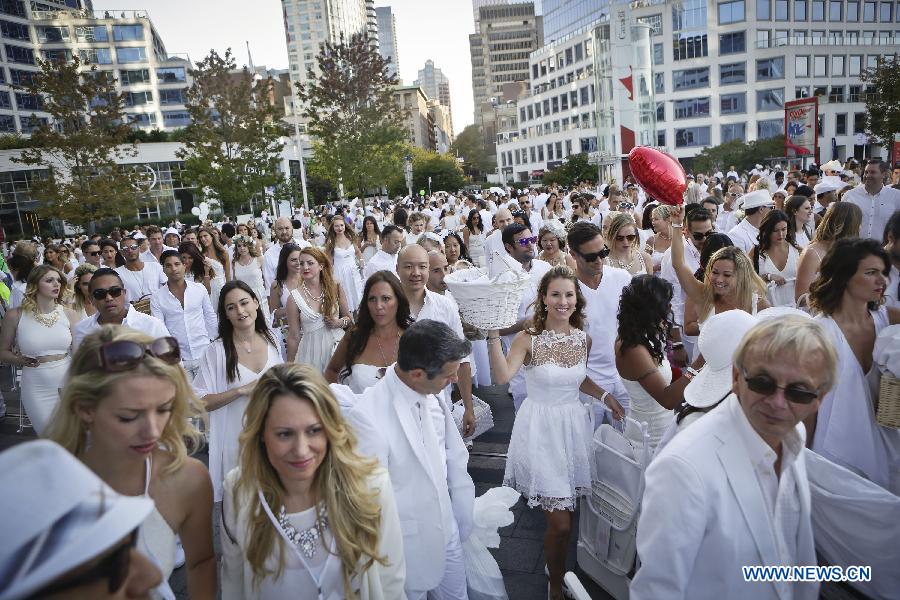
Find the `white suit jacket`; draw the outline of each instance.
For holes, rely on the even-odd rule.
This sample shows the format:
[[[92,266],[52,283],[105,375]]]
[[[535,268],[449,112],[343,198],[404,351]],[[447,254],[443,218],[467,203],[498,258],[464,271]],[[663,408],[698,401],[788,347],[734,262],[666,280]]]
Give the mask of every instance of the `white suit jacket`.
[[[445,538],[440,507],[439,494],[449,493],[452,509],[459,531],[460,541],[466,541],[472,528],[475,493],[474,484],[467,471],[468,453],[453,419],[449,407],[440,394],[435,396],[444,412],[447,477],[446,486],[438,489],[429,475],[427,458],[424,454],[418,427],[408,407],[394,400],[401,394],[397,391],[403,385],[391,367],[379,382],[355,397],[347,386],[332,385],[346,417],[358,436],[360,454],[376,456],[390,474],[399,514],[406,560],[406,588],[413,590],[431,590],[439,585],[445,572]]]
[[[743,416],[736,396],[732,395],[715,409],[676,436],[654,459],[646,473],[646,485],[637,532],[637,549],[642,563],[630,587],[630,600],[686,599],[771,600],[792,600],[781,596],[772,582],[744,582],[741,566],[778,566],[780,562],[772,523],[757,478],[734,420]],[[810,493],[803,453],[792,465],[798,492],[800,509],[796,561],[798,565],[816,565],[810,510]],[[818,583],[792,583],[793,600],[816,599],[818,592]],[[797,424],[798,431],[805,440],[802,424]]]

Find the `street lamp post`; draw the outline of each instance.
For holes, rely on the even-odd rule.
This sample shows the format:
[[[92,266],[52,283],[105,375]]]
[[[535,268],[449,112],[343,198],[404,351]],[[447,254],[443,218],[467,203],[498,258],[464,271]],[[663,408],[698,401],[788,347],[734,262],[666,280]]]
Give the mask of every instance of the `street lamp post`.
[[[409,197],[411,198],[413,194],[413,176],[412,155],[408,153],[405,157],[405,175],[408,192]]]
[[[301,142],[298,118],[298,108],[296,95],[292,84],[293,119],[295,132],[295,152],[297,153],[300,169],[301,183],[304,209],[309,211],[309,205],[306,181],[305,165],[303,155],[302,140]]]

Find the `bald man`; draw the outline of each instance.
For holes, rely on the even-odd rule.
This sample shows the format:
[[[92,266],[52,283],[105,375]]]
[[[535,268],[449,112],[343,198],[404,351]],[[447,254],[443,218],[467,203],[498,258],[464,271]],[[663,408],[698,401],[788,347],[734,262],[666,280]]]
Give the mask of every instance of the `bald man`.
[[[485,240],[485,251],[488,270],[488,274],[492,277],[509,269],[508,263],[496,255],[501,254],[510,264],[514,262],[505,250],[502,239],[502,232],[505,227],[513,223],[513,217],[511,212],[508,208],[504,207],[498,210],[494,217],[494,230]]]
[[[430,261],[428,253],[425,248],[417,244],[412,244],[401,249],[398,256],[397,271],[402,287],[409,303],[411,316],[417,320],[430,319],[444,323],[450,327],[460,338],[464,338],[462,324],[456,302],[427,288],[430,269]],[[464,438],[474,434],[475,420],[472,402],[472,380],[470,363],[471,355],[463,359],[459,368],[457,385],[465,407],[464,420]],[[450,396],[447,392],[446,399],[450,403]]]
[[[310,243],[301,238],[300,240],[294,238],[294,229],[291,220],[286,217],[279,217],[274,223],[273,229],[277,241],[271,245],[264,254],[264,268],[263,273],[265,282],[267,289],[270,289],[274,280],[280,254],[282,246],[287,243],[295,243],[302,248],[309,247]]]

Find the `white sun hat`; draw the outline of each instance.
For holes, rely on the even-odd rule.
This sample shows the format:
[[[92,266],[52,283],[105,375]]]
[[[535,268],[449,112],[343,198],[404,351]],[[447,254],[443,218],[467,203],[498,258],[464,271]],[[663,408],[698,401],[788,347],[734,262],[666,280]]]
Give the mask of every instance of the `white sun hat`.
[[[732,389],[732,372],[733,356],[743,337],[758,322],[757,318],[742,310],[730,310],[713,316],[703,324],[698,340],[698,348],[705,361],[703,368],[690,382],[684,390],[684,399],[689,405],[699,408],[704,408],[714,405],[725,397]]]

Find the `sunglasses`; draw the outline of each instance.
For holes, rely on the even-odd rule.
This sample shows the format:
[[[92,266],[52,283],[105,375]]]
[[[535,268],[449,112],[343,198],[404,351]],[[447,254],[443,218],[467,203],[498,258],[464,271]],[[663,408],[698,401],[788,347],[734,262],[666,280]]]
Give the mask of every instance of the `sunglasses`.
[[[127,246],[121,246],[121,250],[124,252],[135,251],[139,248],[137,245],[129,245]]]
[[[109,342],[100,347],[99,352],[101,367],[108,372],[119,372],[133,369],[148,355],[170,364],[177,364],[180,360],[180,351],[177,339],[173,337],[161,337],[148,344],[142,344],[134,341],[124,340]]]
[[[789,401],[796,404],[809,404],[818,398],[820,392],[808,390],[793,384],[785,387],[778,386],[772,378],[765,375],[760,375],[751,377],[744,371],[742,375],[748,387],[752,392],[767,396],[771,396],[779,389],[783,390],[785,398]]]
[[[609,256],[610,252],[609,248],[605,246],[603,249],[598,252],[588,253],[577,252],[585,261],[589,263],[594,262],[599,259],[605,259]]]
[[[703,241],[714,233],[713,229],[704,233],[697,232],[693,232],[692,235],[693,239],[697,241]]]
[[[91,292],[92,297],[96,300],[101,300],[105,299],[108,295],[114,298],[118,298],[124,292],[124,288],[118,286],[114,286],[109,288],[100,288],[96,289]]]
[[[80,587],[100,579],[108,579],[108,594],[116,594],[125,583],[130,569],[131,555],[132,549],[136,547],[138,532],[136,528],[130,535],[129,539],[104,558],[93,567],[81,574],[53,585],[49,588],[43,588],[41,596],[55,595],[65,591]]]
[[[90,257],[91,256],[99,256],[103,253],[100,251],[93,251],[88,253]]]
[[[637,238],[636,234],[631,234],[627,235],[616,235],[614,239],[618,242],[626,241],[630,243],[631,243]]]
[[[734,193],[730,192],[729,191],[728,196],[734,198],[739,198],[743,196],[743,194],[741,193]]]
[[[537,242],[537,236],[531,236],[533,237],[521,238],[517,242],[519,246],[524,247],[531,246]]]

